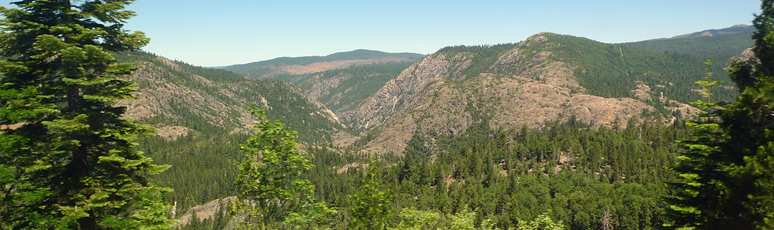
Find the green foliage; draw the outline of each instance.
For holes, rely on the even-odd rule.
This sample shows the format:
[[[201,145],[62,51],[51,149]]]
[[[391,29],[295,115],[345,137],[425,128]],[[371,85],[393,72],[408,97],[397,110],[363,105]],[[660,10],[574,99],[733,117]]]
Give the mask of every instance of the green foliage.
[[[480,229],[491,230],[498,229],[500,228],[493,227],[490,219],[484,220],[480,228],[476,228],[474,224],[476,215],[476,213],[470,211],[466,208],[454,214],[446,214],[445,216],[433,211],[425,211],[417,210],[414,208],[410,207],[402,209],[398,216],[400,223],[394,228],[389,228],[387,229],[404,230],[435,229]]]
[[[396,228],[387,228],[390,229],[412,230],[431,229],[441,229],[441,217],[443,216],[436,212],[430,211],[423,211],[410,207],[402,209],[399,214],[398,212],[397,218],[400,219],[400,222]]]
[[[721,104],[709,101],[711,94],[710,87],[717,85],[718,81],[711,81],[712,72],[708,72],[705,81],[696,82],[703,87],[702,91],[708,102],[698,101],[693,104],[704,111],[698,115],[699,119],[687,122],[689,126],[694,127],[694,139],[679,141],[685,150],[679,158],[680,162],[674,169],[678,175],[679,181],[669,185],[674,192],[674,197],[668,200],[674,205],[670,206],[671,215],[676,216],[677,222],[674,227],[699,227],[704,226],[702,222],[713,216],[720,216],[720,208],[716,202],[708,202],[722,196],[726,189],[726,185],[715,176],[724,166],[718,152],[720,148],[719,143],[723,141],[724,135],[720,132],[717,109]],[[707,62],[708,68],[712,64]]]
[[[309,92],[316,84],[336,78],[342,80],[336,86],[331,88],[326,92],[321,92],[317,100],[326,105],[330,109],[338,114],[341,112],[354,109],[358,106],[370,96],[379,91],[389,80],[394,79],[405,69],[415,62],[398,62],[393,63],[365,65],[325,71],[320,73],[309,74],[293,76],[293,79],[289,80],[303,90]]]
[[[155,117],[138,120],[143,122],[160,126],[184,126],[207,135],[215,136],[222,135],[230,135],[233,129],[243,127],[243,113],[242,109],[246,103],[263,103],[257,100],[263,98],[268,106],[266,113],[271,117],[281,118],[288,127],[298,131],[298,140],[309,143],[327,143],[332,141],[331,134],[336,130],[347,131],[337,123],[328,119],[320,112],[323,108],[309,100],[297,87],[289,83],[273,80],[261,80],[249,79],[241,75],[225,70],[199,67],[176,61],[173,68],[153,54],[141,52],[123,52],[116,58],[139,65],[147,65],[151,68],[160,68],[154,74],[177,85],[205,93],[216,98],[225,105],[233,105],[232,109],[225,111],[209,110],[192,112],[193,109],[205,107],[197,102],[190,102],[183,98],[171,98],[168,104],[173,110],[172,114],[159,114]],[[140,80],[138,83],[140,90],[158,87],[154,81]],[[210,117],[218,117],[226,121],[224,125],[212,121]],[[223,88],[228,88],[233,95],[225,95]],[[201,78],[207,79],[210,83],[205,83]]]
[[[558,223],[553,221],[550,216],[545,213],[539,215],[534,219],[530,221],[520,221],[518,225],[518,230],[563,230],[567,228],[559,221]]]
[[[452,80],[462,80],[476,77],[481,73],[520,74],[523,70],[534,67],[531,61],[538,53],[549,52],[548,60],[566,62],[576,69],[574,74],[579,83],[590,94],[607,97],[634,97],[632,90],[637,89],[639,83],[647,85],[652,89],[651,96],[660,97],[662,92],[665,97],[682,102],[689,102],[700,98],[692,92],[694,88],[693,82],[701,79],[703,75],[701,64],[703,60],[725,60],[740,53],[749,46],[750,40],[746,36],[750,34],[745,31],[720,35],[716,38],[689,38],[658,40],[621,44],[606,44],[584,38],[548,33],[539,34],[546,40],[535,39],[526,43],[512,44],[501,44],[489,46],[461,46],[445,47],[437,52],[449,58],[457,56],[465,60],[470,60],[470,66],[461,65],[449,67]],[[502,54],[514,48],[519,50],[519,60],[513,69],[495,69],[494,64]],[[731,84],[726,84],[716,90],[717,96],[723,100],[729,100],[737,95]],[[655,99],[652,104],[658,108],[665,106]],[[724,66],[718,65],[712,69],[718,72]]]
[[[472,65],[464,69],[452,69],[451,72],[458,72],[462,75],[461,79],[468,79],[477,77],[479,74],[484,73],[491,72],[491,67],[503,53],[515,47],[515,44],[498,44],[496,45],[468,46],[457,46],[445,47],[437,52],[446,55],[447,58],[453,58],[454,56],[459,54],[472,56]]]
[[[320,106],[315,104],[304,96],[301,90],[289,83],[272,80],[260,80],[250,79],[226,70],[197,67],[178,61],[168,62],[152,54],[143,52],[123,52],[116,54],[116,58],[145,68],[145,73],[150,73],[169,81],[173,84],[210,95],[227,105],[227,111],[217,110],[202,110],[203,105],[189,102],[183,98],[171,98],[168,103],[174,110],[170,113],[160,113],[153,117],[138,119],[139,122],[152,124],[158,127],[171,126],[181,126],[189,128],[188,133],[173,139],[154,136],[139,139],[140,144],[139,149],[158,162],[175,166],[164,173],[151,178],[167,185],[175,190],[166,196],[168,200],[177,202],[177,213],[185,213],[190,207],[216,199],[236,195],[237,189],[232,182],[237,173],[233,165],[244,158],[239,149],[239,143],[244,143],[249,135],[239,132],[231,132],[237,128],[242,128],[244,119],[242,109],[238,107],[246,102],[256,102],[257,98],[263,98],[268,106],[266,113],[267,117],[280,118],[287,127],[298,131],[297,140],[304,143],[315,144],[322,144],[331,142],[331,135],[339,130],[347,132],[345,128],[321,115]],[[151,81],[140,77],[137,81],[140,90],[152,89],[157,86]],[[226,122],[218,123],[212,121],[210,117],[217,117]],[[234,92],[229,96],[223,94],[225,88],[227,92]],[[203,84],[202,78],[209,80],[207,84]]]
[[[313,229],[325,229],[332,221],[332,217],[336,216],[339,212],[335,209],[329,208],[325,203],[319,202],[313,204],[298,212],[293,212],[288,214],[283,223],[294,228]]]
[[[578,65],[575,74],[580,84],[592,94],[607,97],[632,97],[631,91],[636,89],[638,82],[649,85],[651,89],[662,92],[668,98],[683,102],[687,102],[699,99],[692,91],[694,87],[693,83],[703,77],[703,69],[701,64],[707,57],[671,51],[647,50],[628,44],[605,44],[583,38],[552,34],[545,34],[548,40],[540,46],[531,46],[527,49],[546,49],[552,52],[551,59],[563,61]],[[723,99],[729,99],[737,94],[732,90],[721,88],[716,93]],[[734,52],[739,55],[745,48],[740,48]],[[713,58],[718,55],[708,55]]]
[[[667,204],[660,199],[667,194],[662,182],[674,177],[666,168],[674,165],[677,146],[673,141],[686,137],[689,128],[679,121],[672,125],[642,121],[634,121],[625,129],[614,130],[603,128],[595,130],[580,122],[551,124],[541,130],[499,131],[489,130],[487,125],[477,124],[462,136],[433,137],[417,134],[409,141],[404,156],[381,155],[380,162],[375,168],[372,163],[368,169],[382,172],[377,178],[380,189],[369,189],[372,196],[389,188],[393,197],[384,204],[398,214],[384,218],[383,227],[394,229],[514,229],[521,220],[532,220],[552,209],[548,215],[556,224],[560,221],[569,229],[601,229],[605,210],[609,208],[608,217],[616,229],[631,229],[654,228],[663,225]],[[363,194],[367,174],[362,166],[368,156],[362,153],[317,147],[307,150],[315,167],[306,176],[316,187],[315,196],[333,207],[349,207],[350,212],[341,212],[342,218],[331,222],[331,228],[354,227],[355,213],[368,210],[347,198],[354,194]],[[560,164],[558,159],[567,157],[568,161]]]
[[[685,141],[684,153],[680,156],[681,160],[675,170],[680,176],[680,180],[673,182],[671,187],[675,195],[670,199],[674,222],[669,227],[685,229],[696,228],[721,229],[769,229],[774,227],[774,192],[771,181],[774,176],[774,134],[774,71],[774,45],[771,41],[774,36],[774,1],[764,0],[762,4],[762,13],[752,22],[757,30],[753,35],[755,59],[732,63],[730,74],[742,93],[733,104],[721,108],[717,103],[699,101],[695,104],[702,107],[705,111],[699,119],[690,124],[697,127],[692,139]],[[703,81],[697,83],[706,87],[713,86],[715,82]]]
[[[349,229],[385,229],[387,220],[391,217],[392,209],[390,205],[392,197],[392,190],[383,191],[380,187],[380,173],[377,166],[376,161],[372,159],[368,165],[368,173],[363,181],[359,190],[349,198],[353,201],[350,210],[352,219],[348,225]]]
[[[713,67],[712,72],[722,72],[722,68],[731,62],[727,61],[732,57],[740,54],[740,52],[752,46],[753,42],[751,36],[755,29],[751,27],[746,28],[740,27],[740,30],[728,29],[723,30],[730,30],[725,33],[719,33],[713,36],[687,37],[681,37],[651,40],[621,44],[650,50],[654,50],[672,53],[688,54],[704,60],[710,60],[723,61],[718,65]]]
[[[108,51],[135,50],[149,42],[141,32],[127,33],[122,25],[135,14],[124,9],[133,1],[127,0],[71,2],[67,1],[18,1],[13,3],[19,8],[0,8],[3,15],[0,39],[0,56],[9,58],[0,61],[0,132],[3,140],[0,167],[4,179],[0,180],[0,228],[25,229],[75,228],[156,229],[172,227],[166,211],[170,207],[160,199],[171,190],[154,186],[147,177],[165,171],[169,166],[156,165],[141,152],[134,150],[136,136],[150,133],[153,129],[121,118],[126,108],[113,106],[120,100],[131,98],[135,84],[121,79],[133,70],[130,64],[118,63]]]
[[[233,229],[234,222],[232,220],[231,215],[229,215],[229,207],[232,203],[223,202],[223,200],[219,200],[218,205],[214,211],[213,216],[200,220],[197,212],[192,212],[189,222],[185,225],[179,226],[181,230],[200,230],[223,229]]]
[[[239,149],[239,143],[244,143],[248,137],[244,134],[210,134],[199,132],[192,132],[184,136],[180,137],[174,140],[170,140],[156,136],[140,139],[139,149],[145,152],[158,162],[175,166],[161,174],[153,176],[154,180],[160,183],[166,184],[175,190],[166,196],[167,200],[177,202],[177,213],[181,214],[193,206],[206,203],[212,200],[237,194],[237,187],[232,183],[238,172],[233,166],[244,158]]]
[[[261,133],[249,138],[241,147],[247,156],[238,164],[239,172],[236,178],[235,183],[240,190],[239,199],[236,203],[236,214],[244,216],[240,226],[249,229],[258,228],[263,229],[268,227],[273,222],[282,220],[291,211],[291,219],[285,220],[291,224],[299,224],[307,226],[315,222],[325,222],[326,216],[336,213],[323,203],[315,203],[314,192],[314,186],[308,181],[299,177],[312,167],[308,159],[298,153],[295,140],[296,132],[286,128],[280,120],[272,121],[266,118],[264,110],[257,110],[250,107],[250,111],[259,121],[254,128]]]

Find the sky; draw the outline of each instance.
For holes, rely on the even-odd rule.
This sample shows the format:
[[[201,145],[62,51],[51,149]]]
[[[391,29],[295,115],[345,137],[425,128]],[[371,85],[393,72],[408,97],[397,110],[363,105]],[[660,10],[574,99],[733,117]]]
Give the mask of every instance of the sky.
[[[138,14],[126,23],[125,29],[144,31],[152,42],[142,49],[168,58],[202,66],[221,66],[246,63],[286,56],[322,56],[337,52],[366,49],[394,52],[413,52],[427,55],[449,45],[480,45],[519,42],[536,33],[549,32],[585,37],[607,43],[629,42],[668,37],[709,29],[718,29],[740,24],[750,24],[754,14],[760,11],[760,2],[756,0],[533,0],[478,0],[474,1],[398,0],[371,1],[367,0],[338,1],[310,0],[257,1],[251,0],[138,0],[128,8]]]

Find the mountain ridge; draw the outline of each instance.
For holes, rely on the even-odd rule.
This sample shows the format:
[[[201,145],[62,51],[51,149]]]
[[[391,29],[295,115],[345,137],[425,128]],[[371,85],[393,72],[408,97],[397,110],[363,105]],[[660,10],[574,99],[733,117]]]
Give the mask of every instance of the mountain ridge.
[[[267,78],[274,78],[278,75],[288,74],[292,75],[313,73],[359,65],[380,64],[398,62],[410,62],[425,55],[404,52],[400,53],[390,53],[379,51],[363,49],[358,49],[353,51],[339,52],[324,56],[283,57],[261,61],[227,66],[222,68],[224,69],[242,74],[249,77],[262,79]]]
[[[668,39],[690,38],[701,37],[708,37],[726,34],[741,33],[750,33],[755,31],[754,27],[750,25],[739,24],[730,27],[718,29],[710,29],[697,32],[674,36]]]
[[[327,135],[321,135],[328,130],[344,130],[337,117],[322,104],[305,94],[292,84],[270,80],[255,80],[223,70],[192,66],[182,62],[174,61],[148,53],[134,52],[119,55],[118,59],[124,62],[133,62],[138,69],[128,78],[140,86],[134,100],[121,101],[120,106],[127,106],[127,116],[136,120],[158,126],[162,128],[167,126],[182,127],[199,131],[233,133],[245,133],[252,129],[252,119],[247,110],[247,105],[252,104],[268,109],[269,116],[283,119],[293,128],[299,130],[303,140],[309,141]],[[316,120],[324,126],[312,131],[309,125],[302,124],[306,120]],[[313,141],[326,141],[322,138]]]
[[[473,125],[487,125],[491,130],[528,128],[537,129],[548,123],[572,119],[591,124],[595,127],[625,127],[631,119],[653,119],[668,123],[679,117],[692,116],[697,110],[686,104],[693,99],[694,82],[705,77],[701,59],[688,54],[667,53],[620,44],[607,44],[580,37],[540,32],[518,43],[487,46],[461,46],[447,47],[427,56],[402,72],[398,77],[387,82],[383,88],[363,102],[359,108],[339,116],[343,123],[361,133],[361,140],[352,142],[371,152],[392,152],[399,155],[415,133],[430,138],[434,136],[459,135]]]

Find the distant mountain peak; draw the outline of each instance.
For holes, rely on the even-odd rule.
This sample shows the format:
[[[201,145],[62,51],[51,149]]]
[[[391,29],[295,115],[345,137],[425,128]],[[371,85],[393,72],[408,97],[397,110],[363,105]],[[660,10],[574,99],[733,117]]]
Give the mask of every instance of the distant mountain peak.
[[[272,78],[277,75],[292,75],[305,74],[362,65],[391,63],[402,62],[416,62],[425,55],[414,53],[390,53],[381,51],[362,49],[358,49],[350,51],[334,53],[326,56],[284,57],[269,60],[223,67],[224,69],[246,75],[246,76],[256,78]]]
[[[712,29],[681,35],[675,36],[671,38],[685,38],[706,37],[711,37],[724,34],[731,34],[749,32],[755,31],[755,28],[753,26],[740,24],[729,27],[720,29]]]

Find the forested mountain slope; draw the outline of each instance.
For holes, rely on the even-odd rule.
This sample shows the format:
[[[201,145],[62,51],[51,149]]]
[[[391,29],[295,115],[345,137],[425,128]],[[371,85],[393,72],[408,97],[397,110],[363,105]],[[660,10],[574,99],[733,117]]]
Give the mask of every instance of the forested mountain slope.
[[[171,137],[186,134],[181,130],[190,130],[207,133],[228,133],[247,132],[251,127],[253,121],[246,109],[251,104],[268,109],[269,116],[285,121],[288,125],[299,132],[299,138],[305,142],[327,142],[331,140],[330,136],[344,129],[334,114],[329,111],[324,105],[309,97],[293,85],[279,81],[265,80],[254,80],[223,70],[198,67],[146,53],[125,53],[117,57],[122,61],[132,61],[137,69],[130,79],[140,87],[135,100],[127,100],[122,102],[128,109],[127,116],[141,122],[151,124],[161,129],[160,134]],[[173,133],[166,133],[167,129]]]
[[[432,137],[436,135],[458,135],[465,132],[472,123],[483,121],[493,129],[541,128],[545,123],[573,117],[597,127],[601,125],[625,126],[628,119],[638,115],[668,122],[674,118],[688,116],[697,111],[685,103],[698,99],[694,82],[705,77],[704,59],[690,54],[643,49],[629,45],[607,44],[584,38],[548,33],[533,35],[521,43],[490,46],[460,46],[444,48],[411,66],[352,111],[338,116],[344,123],[365,134],[354,144],[376,152],[389,151],[400,153],[414,133]],[[737,93],[730,86],[715,92],[717,98],[728,99]]]
[[[648,40],[628,43],[622,43],[622,45],[628,45],[646,49],[688,54],[715,60],[720,62],[724,62],[735,55],[739,54],[740,50],[748,48],[752,46],[753,42],[751,38],[752,34],[755,30],[753,26],[740,25],[723,29],[707,30],[669,38]]]
[[[236,194],[232,183],[236,173],[232,165],[240,159],[239,144],[244,143],[249,119],[243,116],[245,103],[268,107],[270,118],[282,118],[293,130],[298,130],[300,141],[311,144],[331,142],[355,151],[364,149],[368,152],[401,154],[408,151],[454,163],[460,154],[469,158],[481,154],[482,149],[476,147],[469,153],[456,153],[460,141],[487,136],[512,135],[511,130],[542,132],[563,122],[588,123],[581,129],[607,127],[600,132],[616,132],[645,118],[661,124],[669,124],[676,118],[692,115],[696,110],[684,103],[697,98],[693,82],[705,77],[704,58],[692,53],[645,49],[632,44],[606,44],[583,38],[542,32],[516,44],[447,47],[416,62],[404,62],[358,65],[312,73],[281,75],[301,88],[278,81],[253,80],[222,70],[200,68],[141,53],[121,57],[136,62],[138,70],[134,77],[143,91],[138,94],[140,99],[129,103],[130,113],[140,120],[160,127],[162,136],[145,139],[140,147],[159,162],[176,165],[158,179],[177,189],[172,195],[182,213],[190,206]],[[648,171],[646,176],[631,170],[640,162],[615,152],[600,162],[580,153],[597,154],[597,149],[611,146],[583,146],[581,150],[559,144],[537,145],[519,166],[500,164],[501,170],[512,167],[529,175],[532,170],[549,171],[568,159],[591,159],[584,170],[597,178],[604,174],[612,180],[631,180],[637,178],[668,177],[662,170]],[[343,162],[335,157],[342,149],[335,148],[325,159],[316,159],[319,168],[312,178],[322,191],[318,195],[339,191],[325,199],[340,199],[353,189],[348,183],[359,180],[360,176],[335,178],[342,173],[364,164],[361,155]],[[657,168],[672,164],[672,156],[662,150]],[[433,177],[454,181],[460,175],[432,172]],[[163,131],[178,132],[187,128],[188,134],[174,139]],[[734,89],[729,87],[717,97],[732,97]],[[322,100],[339,115],[334,115],[313,98]],[[359,141],[347,134],[348,127],[360,134]],[[165,99],[168,92],[187,92]],[[294,60],[301,64],[309,64],[316,60]],[[327,201],[346,206],[346,200]],[[314,156],[324,153],[312,150]],[[216,101],[229,101],[221,106]],[[459,170],[454,167],[440,171]],[[389,166],[386,170],[401,170]]]
[[[411,53],[389,53],[378,51],[360,49],[352,51],[336,53],[325,56],[287,57],[282,57],[269,60],[250,63],[227,66],[224,69],[245,75],[249,77],[262,79],[267,78],[282,79],[289,78],[293,75],[299,75],[349,67],[351,66],[377,64],[400,62],[411,62],[421,58],[424,55]]]
[[[368,50],[356,50],[347,52],[341,52],[322,57],[298,57],[294,58],[286,57],[246,64],[229,66],[224,69],[256,78],[275,79],[294,83],[311,96],[315,98],[332,110],[337,115],[350,111],[360,104],[369,96],[373,94],[388,81],[397,77],[400,72],[423,57],[423,55],[410,53],[390,53]]]
[[[236,171],[234,165],[242,156],[239,147],[253,131],[251,126],[255,121],[247,111],[247,106],[251,104],[267,109],[268,118],[281,120],[298,132],[298,139],[303,143],[328,143],[342,135],[349,135],[347,130],[327,108],[290,83],[273,80],[260,80],[252,79],[224,70],[197,67],[151,54],[138,52],[115,55],[121,62],[132,62],[137,69],[129,78],[139,86],[139,91],[135,95],[136,99],[122,101],[121,105],[128,107],[127,116],[141,123],[149,124],[159,129],[156,136],[141,139],[138,147],[158,163],[173,165],[166,172],[155,177],[157,181],[168,185],[175,190],[171,195],[170,202],[177,202],[178,215],[189,207],[214,199],[235,194],[233,183]]]
[[[728,77],[727,73],[722,69],[729,65],[729,59],[739,54],[744,50],[751,47],[753,44],[751,37],[756,28],[745,25],[738,25],[729,28],[708,30],[677,36],[671,38],[650,40],[621,44],[645,49],[661,51],[668,53],[688,54],[702,60],[710,60],[714,62],[712,71],[721,76]],[[724,85],[731,86],[730,81],[726,81]]]

